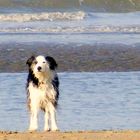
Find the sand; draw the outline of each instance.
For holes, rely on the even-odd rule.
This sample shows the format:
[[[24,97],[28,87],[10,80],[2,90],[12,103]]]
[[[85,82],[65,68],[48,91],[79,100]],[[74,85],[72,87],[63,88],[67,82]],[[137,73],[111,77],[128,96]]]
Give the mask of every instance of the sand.
[[[19,43],[16,47],[14,43],[9,45],[4,44],[0,44],[0,72],[27,72],[27,68],[26,63],[27,59],[33,54],[38,55],[42,54],[45,55],[49,55],[55,58],[58,64],[58,72],[65,72],[63,71],[72,72],[98,72],[119,71],[139,71],[140,69],[140,47],[138,46],[133,47],[131,46],[118,45],[114,46],[110,45],[94,45],[96,46],[85,45],[76,47],[72,44],[67,46],[59,45],[51,44],[53,45],[47,44],[42,44],[38,43],[30,45],[20,44]]]
[[[69,132],[35,132],[31,133],[25,132],[5,132],[1,131],[0,134],[0,140],[140,140],[140,131],[136,131],[128,130],[126,131],[87,131]]]

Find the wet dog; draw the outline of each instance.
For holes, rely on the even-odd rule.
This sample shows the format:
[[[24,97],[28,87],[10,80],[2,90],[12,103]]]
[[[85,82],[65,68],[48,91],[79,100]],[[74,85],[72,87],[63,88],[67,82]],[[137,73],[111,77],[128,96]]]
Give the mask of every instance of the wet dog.
[[[44,131],[49,131],[49,130],[53,131],[57,131],[58,129],[56,121],[56,108],[59,95],[59,80],[56,72],[57,64],[53,57],[48,56],[46,57],[39,55],[41,56],[34,57],[36,56],[32,56],[28,59],[26,63],[29,67],[29,71],[27,81],[27,95],[28,105],[30,112],[30,122],[29,129],[30,131],[34,131],[38,129],[38,113],[40,109],[44,111],[45,113],[45,120]]]

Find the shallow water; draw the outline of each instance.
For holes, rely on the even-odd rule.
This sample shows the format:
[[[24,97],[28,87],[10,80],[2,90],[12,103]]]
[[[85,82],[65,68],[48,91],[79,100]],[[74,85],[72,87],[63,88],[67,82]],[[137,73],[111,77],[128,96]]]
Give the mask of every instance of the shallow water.
[[[59,104],[57,112],[58,122],[59,128],[64,131],[65,130],[92,130],[115,129],[140,129],[140,118],[139,120],[140,112],[140,72],[110,72],[108,73],[59,73],[60,81],[60,95]],[[0,85],[0,95],[1,93],[0,102],[0,130],[12,130],[25,131],[28,127],[29,120],[28,119],[29,116],[26,105],[26,98],[25,85],[27,73],[0,73],[1,84]],[[43,115],[41,113],[39,123],[40,121],[40,129],[44,128],[43,127]]]

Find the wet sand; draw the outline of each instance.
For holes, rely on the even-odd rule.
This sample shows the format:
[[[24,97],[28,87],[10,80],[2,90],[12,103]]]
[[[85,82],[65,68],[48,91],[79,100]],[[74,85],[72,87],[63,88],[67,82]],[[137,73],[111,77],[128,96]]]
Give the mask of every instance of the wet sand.
[[[39,43],[31,44],[33,43],[29,44],[0,44],[0,72],[26,72],[27,70],[26,61],[30,56],[34,54],[37,55],[43,54],[44,55],[49,55],[53,56],[56,60],[59,66],[58,69],[59,72],[67,71],[74,72],[95,72],[122,71],[139,71],[140,69],[140,49],[139,45],[131,46],[127,46],[120,44],[116,45],[106,45],[102,44],[98,45],[81,45],[77,46],[74,44],[68,44],[70,45],[62,44],[53,44]]]
[[[0,132],[0,140],[48,140],[46,139],[51,140],[140,140],[140,131],[134,131],[129,130],[125,131],[87,131],[69,132],[45,132],[40,133],[38,132],[30,133],[24,132],[26,133],[14,132]]]

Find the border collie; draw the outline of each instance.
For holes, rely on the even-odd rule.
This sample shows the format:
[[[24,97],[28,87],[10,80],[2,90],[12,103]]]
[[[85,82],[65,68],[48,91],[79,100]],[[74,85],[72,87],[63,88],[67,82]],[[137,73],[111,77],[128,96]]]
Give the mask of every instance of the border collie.
[[[34,57],[36,56],[32,56],[28,59],[26,63],[29,67],[29,72],[27,80],[27,97],[28,105],[30,112],[30,120],[29,131],[33,131],[37,130],[38,126],[38,113],[40,109],[44,111],[45,113],[45,120],[44,131],[49,131],[49,130],[53,131],[57,131],[58,129],[56,121],[56,108],[59,95],[59,80],[56,72],[57,64],[53,57],[48,56],[46,57],[39,55],[41,56]]]

